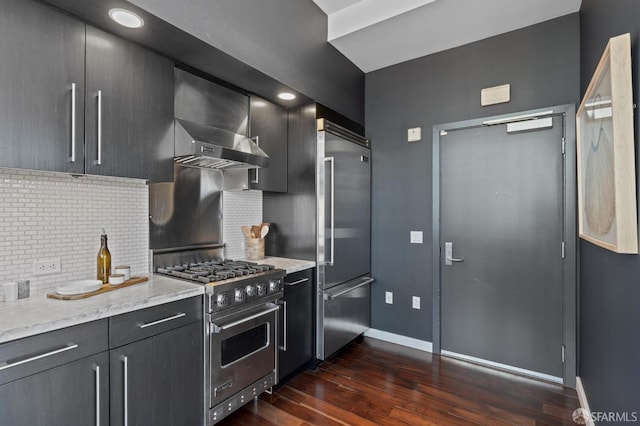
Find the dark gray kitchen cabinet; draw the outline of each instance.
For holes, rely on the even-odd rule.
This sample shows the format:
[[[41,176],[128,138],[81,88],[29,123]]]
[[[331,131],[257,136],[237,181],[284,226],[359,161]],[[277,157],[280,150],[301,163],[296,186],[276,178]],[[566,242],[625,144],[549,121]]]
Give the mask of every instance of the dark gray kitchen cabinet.
[[[3,0],[0,4],[0,87],[0,167],[9,167],[80,173],[84,173],[84,64],[85,28],[84,24],[34,1],[14,0]]]
[[[173,177],[174,136],[173,131],[174,101],[174,85],[173,62],[146,49],[92,27],[86,26],[86,138],[85,173],[147,179],[154,181],[171,181]]]
[[[107,320],[100,320],[6,343],[0,346],[0,423],[15,426],[43,426],[66,425],[70,426],[109,425],[109,358],[107,350]]]
[[[54,368],[0,386],[0,423],[15,426],[48,426],[61,425],[70,426],[109,425],[109,360],[108,351]]]
[[[250,170],[250,185],[252,189],[274,192],[287,192],[288,185],[287,176],[287,111],[281,107],[255,96],[251,96],[250,123],[250,134],[259,146],[269,157],[269,167]]]
[[[0,118],[0,167],[7,167],[140,178],[156,181],[171,181],[173,177],[173,62],[150,51],[94,28],[35,1],[3,0],[0,4]]]
[[[313,311],[314,282],[313,277],[313,268],[286,275],[285,280],[284,296],[282,301],[280,345],[279,358],[279,380],[285,378],[311,361],[313,357],[314,330]]]
[[[203,333],[201,311],[201,298],[192,298],[110,318],[110,329],[125,333],[128,323],[131,330],[139,330],[141,336],[148,336],[158,330],[156,334],[110,350],[110,422],[112,426],[127,425],[152,425],[156,426],[191,425],[200,425],[204,417],[203,400],[204,381],[203,364]],[[112,332],[111,341],[116,342],[119,337]],[[127,332],[127,340],[133,340],[136,336]],[[189,325],[182,325],[185,318],[191,318]]]

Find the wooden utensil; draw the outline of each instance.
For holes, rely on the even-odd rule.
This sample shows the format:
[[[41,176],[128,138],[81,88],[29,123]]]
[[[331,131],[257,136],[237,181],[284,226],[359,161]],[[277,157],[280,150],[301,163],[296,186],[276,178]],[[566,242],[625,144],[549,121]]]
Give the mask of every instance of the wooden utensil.
[[[261,228],[260,237],[260,238],[264,239],[269,231],[269,226],[265,224],[263,224]]]
[[[243,234],[244,234],[246,238],[251,238],[251,231],[249,227],[247,226],[243,226],[241,227]]]
[[[251,227],[251,230],[252,238],[259,238],[261,231],[261,229],[259,225],[255,225]]]

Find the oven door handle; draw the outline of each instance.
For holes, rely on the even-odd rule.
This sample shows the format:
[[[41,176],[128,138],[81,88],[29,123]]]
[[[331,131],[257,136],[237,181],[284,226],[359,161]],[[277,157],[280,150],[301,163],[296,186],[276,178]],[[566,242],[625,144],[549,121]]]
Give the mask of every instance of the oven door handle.
[[[215,324],[217,323],[212,323],[213,333],[219,333],[225,330],[229,329],[247,322],[278,310],[280,309],[280,306],[271,304],[273,306],[269,308],[249,316],[233,322],[227,324],[221,325]]]

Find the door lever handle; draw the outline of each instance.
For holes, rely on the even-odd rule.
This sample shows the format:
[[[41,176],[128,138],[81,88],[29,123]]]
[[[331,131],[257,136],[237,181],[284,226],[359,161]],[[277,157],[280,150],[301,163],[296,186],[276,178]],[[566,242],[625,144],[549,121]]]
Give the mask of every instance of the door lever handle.
[[[454,258],[453,255],[453,243],[451,242],[445,242],[445,266],[449,266],[453,265],[453,262],[463,262],[465,258]]]

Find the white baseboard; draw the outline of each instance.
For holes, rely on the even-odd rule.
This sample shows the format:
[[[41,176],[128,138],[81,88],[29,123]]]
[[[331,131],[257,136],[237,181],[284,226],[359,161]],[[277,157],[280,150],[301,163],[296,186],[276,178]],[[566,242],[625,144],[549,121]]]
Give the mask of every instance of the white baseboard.
[[[576,389],[580,404],[581,408],[585,409],[590,413],[591,411],[589,406],[587,397],[580,377],[576,377]],[[587,426],[594,426],[594,420],[589,416],[586,423]]]
[[[409,347],[431,353],[433,350],[432,342],[425,341],[405,336],[371,328],[364,332],[365,336]]]

